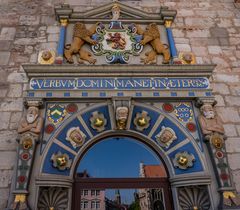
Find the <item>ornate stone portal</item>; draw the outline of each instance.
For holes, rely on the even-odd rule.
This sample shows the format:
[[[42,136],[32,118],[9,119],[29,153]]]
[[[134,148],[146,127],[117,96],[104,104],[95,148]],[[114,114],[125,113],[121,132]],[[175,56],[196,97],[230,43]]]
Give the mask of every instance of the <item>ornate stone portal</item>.
[[[74,171],[80,157],[99,139],[115,135],[128,135],[143,142],[154,150],[164,160],[169,176],[173,198],[174,209],[198,209],[235,208],[239,203],[231,182],[224,145],[224,132],[220,119],[213,114],[212,107],[213,98],[208,79],[211,75],[215,65],[193,65],[194,56],[183,55],[184,62],[179,62],[171,30],[171,24],[175,17],[176,12],[165,7],[161,8],[160,14],[149,14],[129,7],[121,3],[117,4],[112,3],[89,13],[78,13],[66,5],[56,8],[56,15],[61,25],[61,30],[57,55],[57,63],[62,65],[23,65],[29,79],[29,87],[26,92],[28,104],[27,115],[19,124],[20,144],[19,142],[18,160],[11,209],[61,209],[70,210],[72,198],[72,184],[74,180]],[[220,205],[216,206],[216,199],[212,195],[217,189],[213,190],[215,181],[207,164],[211,162],[205,154],[205,142],[211,156],[220,193]],[[202,102],[207,101],[212,103],[203,105],[200,111],[194,104],[199,98]],[[52,58],[48,53],[42,54],[40,63],[44,64]],[[33,105],[36,99],[44,101],[44,107],[40,114],[39,109],[40,103]],[[78,64],[79,58],[82,65],[71,65],[67,62]],[[198,125],[201,126],[204,139],[198,129]],[[175,63],[183,63],[189,65],[175,65]],[[106,21],[105,15],[112,16]],[[104,15],[98,17],[99,11]],[[171,65],[160,65],[167,62]],[[199,125],[196,117],[199,116]],[[40,145],[36,144],[40,139]]]

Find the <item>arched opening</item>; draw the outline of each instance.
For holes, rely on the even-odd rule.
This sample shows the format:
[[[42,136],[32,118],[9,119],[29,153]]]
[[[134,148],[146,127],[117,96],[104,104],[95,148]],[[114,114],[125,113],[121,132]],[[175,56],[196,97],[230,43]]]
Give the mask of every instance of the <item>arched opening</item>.
[[[151,148],[135,138],[120,135],[103,139],[92,146],[87,151],[81,158],[80,162],[77,164],[74,178],[73,191],[73,210],[87,209],[112,210],[124,209],[145,210],[171,210],[172,208],[171,195],[168,178],[168,172],[163,162],[158,154]]]

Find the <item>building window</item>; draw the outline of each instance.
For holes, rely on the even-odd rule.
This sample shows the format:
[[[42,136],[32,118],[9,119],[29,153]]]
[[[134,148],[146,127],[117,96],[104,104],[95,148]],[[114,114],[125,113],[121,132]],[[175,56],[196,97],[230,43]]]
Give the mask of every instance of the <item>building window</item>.
[[[88,190],[84,190],[84,196],[87,196],[88,194]]]
[[[91,203],[91,208],[94,209],[95,209],[96,203],[97,202],[93,201]]]
[[[91,209],[100,209],[100,201],[92,201],[91,204]]]
[[[91,196],[94,196],[95,194],[95,190],[91,190]]]
[[[88,207],[88,201],[81,201],[81,209],[87,209]]]
[[[96,209],[100,209],[100,201],[96,201]]]
[[[100,194],[100,190],[96,190],[96,196],[99,196]]]

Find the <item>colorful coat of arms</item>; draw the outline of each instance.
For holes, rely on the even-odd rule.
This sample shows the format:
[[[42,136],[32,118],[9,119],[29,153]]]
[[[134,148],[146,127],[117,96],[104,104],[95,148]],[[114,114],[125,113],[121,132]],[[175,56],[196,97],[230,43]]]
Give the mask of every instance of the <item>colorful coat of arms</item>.
[[[108,25],[110,26],[106,27],[101,22],[96,29],[96,33],[93,35],[93,39],[97,41],[97,44],[92,46],[92,49],[95,55],[101,55],[105,54],[106,60],[109,63],[120,63],[124,64],[128,62],[129,60],[129,55],[131,54],[135,56],[140,54],[143,49],[143,45],[140,44],[141,38],[142,40],[142,35],[139,35],[135,32],[137,32],[137,28],[132,24],[125,28],[120,21],[113,21]]]
[[[62,121],[66,115],[67,113],[65,107],[58,104],[55,104],[53,105],[49,108],[47,112],[48,120],[54,124],[56,124]]]
[[[190,106],[191,105],[189,105],[185,103],[182,103],[178,104],[175,108],[175,114],[179,120],[183,122],[187,122],[192,119],[193,115],[193,112]]]

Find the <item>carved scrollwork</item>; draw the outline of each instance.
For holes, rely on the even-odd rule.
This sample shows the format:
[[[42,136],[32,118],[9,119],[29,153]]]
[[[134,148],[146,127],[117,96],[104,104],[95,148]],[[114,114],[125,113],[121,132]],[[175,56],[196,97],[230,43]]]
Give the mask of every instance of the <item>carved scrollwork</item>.
[[[68,192],[66,188],[55,187],[51,187],[49,188],[41,188],[40,191],[38,203],[38,210],[48,210],[46,209],[53,210],[66,210],[68,206]]]

